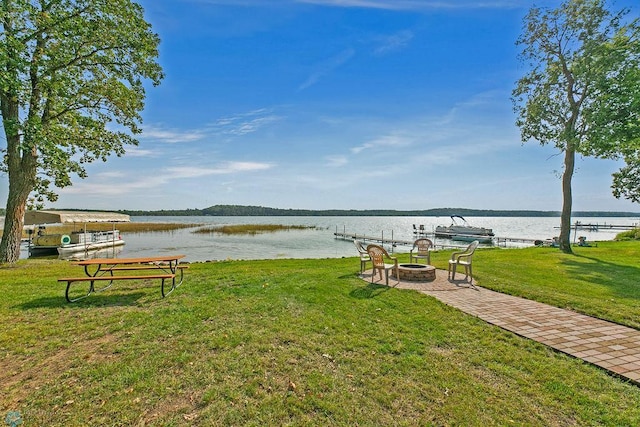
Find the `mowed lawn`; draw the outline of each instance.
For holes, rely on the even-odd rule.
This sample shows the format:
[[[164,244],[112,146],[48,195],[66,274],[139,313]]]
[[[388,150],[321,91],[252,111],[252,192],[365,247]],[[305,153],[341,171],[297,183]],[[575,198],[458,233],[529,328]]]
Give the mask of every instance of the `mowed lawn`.
[[[28,260],[0,268],[0,357],[0,417],[19,414],[25,426],[342,425],[422,425],[633,426],[640,421],[640,387],[627,383],[595,367],[471,317],[418,292],[373,285],[358,278],[359,260],[351,259],[237,261],[191,264],[183,286],[163,300],[157,282],[117,282],[111,289],[70,305],[64,300],[64,286],[55,278],[82,273],[79,267],[64,261]],[[576,248],[576,255],[565,255],[553,248],[487,249],[478,251],[473,263],[478,285],[575,310],[640,328],[640,242],[599,242],[598,247]],[[445,269],[450,251],[435,252],[431,262]]]

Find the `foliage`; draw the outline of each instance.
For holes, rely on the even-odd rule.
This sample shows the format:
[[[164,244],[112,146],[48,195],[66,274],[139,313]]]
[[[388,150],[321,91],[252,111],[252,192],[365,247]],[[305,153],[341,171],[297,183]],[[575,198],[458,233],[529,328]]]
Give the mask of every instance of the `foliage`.
[[[360,263],[356,257],[344,259],[239,261],[192,264],[183,286],[162,300],[156,283],[122,282],[77,304],[67,304],[63,298],[64,285],[56,285],[56,277],[78,274],[79,267],[67,262],[26,260],[0,270],[4,296],[0,301],[0,347],[3,355],[1,411],[20,413],[26,425],[457,425],[474,426],[497,425],[635,425],[640,416],[640,389],[585,363],[488,324],[416,292],[373,285],[356,277]],[[560,304],[618,319],[618,307],[629,314],[622,317],[640,319],[638,308],[637,263],[640,247],[636,241],[578,249],[580,257],[570,257],[550,248],[479,250],[475,265],[479,286],[510,287],[515,293],[555,299]],[[435,252],[432,259],[441,269],[447,262],[450,252]]]
[[[613,183],[612,187],[614,196],[617,198],[623,197],[637,203],[640,203],[640,155],[636,154],[630,154],[625,157],[626,165],[613,174]]]
[[[162,70],[156,62],[159,40],[143,17],[142,7],[130,0],[0,0],[0,98],[3,123],[7,146],[3,151],[3,169],[9,176],[9,192],[6,211],[10,220],[6,222],[0,252],[0,260],[15,261],[16,241],[27,202],[39,207],[45,200],[54,201],[57,197],[53,187],[61,188],[71,184],[71,175],[86,177],[85,164],[97,160],[105,161],[110,154],[123,155],[125,145],[137,143],[132,134],[139,133],[140,112],[144,105],[146,79],[157,85],[162,77]]]
[[[618,234],[617,235],[615,239],[616,241],[631,240],[640,240],[640,228],[636,228],[634,229],[625,231]]]
[[[624,21],[629,9],[613,13],[606,9],[604,0],[566,0],[558,9],[552,10],[533,7],[525,19],[523,33],[517,42],[522,48],[521,57],[530,67],[529,72],[519,80],[513,92],[514,108],[518,116],[516,123],[520,128],[522,141],[537,140],[541,145],[552,144],[564,154],[563,191],[563,207],[561,217],[560,245],[563,251],[570,252],[571,183],[577,155],[616,159],[621,157],[631,161],[637,155],[640,144],[640,28],[637,20]],[[623,186],[626,181],[618,179],[614,181],[614,187]]]

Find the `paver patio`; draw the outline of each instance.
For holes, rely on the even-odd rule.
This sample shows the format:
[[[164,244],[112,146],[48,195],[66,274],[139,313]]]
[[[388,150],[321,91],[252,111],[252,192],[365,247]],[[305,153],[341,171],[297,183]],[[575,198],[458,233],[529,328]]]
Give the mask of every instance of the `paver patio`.
[[[640,331],[617,324],[537,302],[492,291],[476,285],[472,286],[469,281],[459,280],[465,276],[457,274],[456,280],[448,280],[446,270],[436,270],[436,280],[429,282],[405,282],[389,278],[389,286],[404,289],[413,289],[434,297],[444,303],[499,327],[524,337],[537,341],[557,350],[600,367],[620,377],[640,386]],[[370,282],[372,271],[368,270],[361,275],[363,280]],[[373,283],[385,285],[384,280],[376,276]]]

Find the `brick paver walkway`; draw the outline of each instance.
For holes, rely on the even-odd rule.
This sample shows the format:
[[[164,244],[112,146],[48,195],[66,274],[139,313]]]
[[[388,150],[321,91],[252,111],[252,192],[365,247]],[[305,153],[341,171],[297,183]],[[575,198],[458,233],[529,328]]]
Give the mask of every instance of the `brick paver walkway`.
[[[537,302],[496,292],[477,286],[472,286],[466,281],[459,280],[451,281],[447,279],[447,271],[437,270],[435,282],[398,282],[394,279],[389,278],[389,285],[399,288],[416,290],[434,297],[446,304],[524,337],[532,339],[560,351],[598,366],[640,386],[640,334],[638,330]],[[360,276],[367,281],[371,280],[371,269]],[[373,282],[384,285],[377,275]],[[464,275],[457,274],[456,279],[462,279]]]

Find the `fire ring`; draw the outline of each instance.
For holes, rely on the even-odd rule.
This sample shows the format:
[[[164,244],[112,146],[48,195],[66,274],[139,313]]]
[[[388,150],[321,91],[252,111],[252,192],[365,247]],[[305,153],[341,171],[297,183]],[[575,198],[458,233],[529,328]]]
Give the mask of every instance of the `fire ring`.
[[[425,281],[431,281],[435,280],[436,276],[436,268],[430,265],[416,264],[399,264],[398,273],[400,278],[395,278],[404,281],[420,282]],[[395,277],[395,270],[392,270],[392,276]]]

